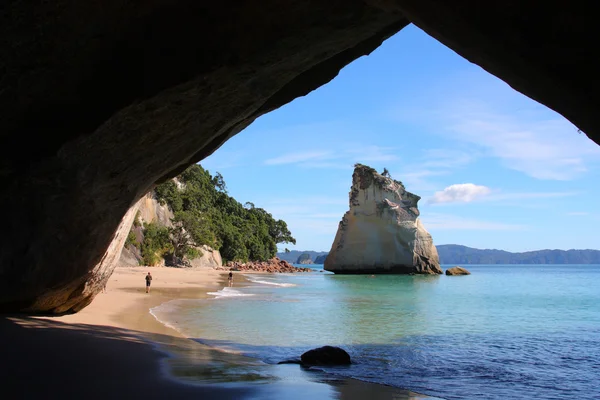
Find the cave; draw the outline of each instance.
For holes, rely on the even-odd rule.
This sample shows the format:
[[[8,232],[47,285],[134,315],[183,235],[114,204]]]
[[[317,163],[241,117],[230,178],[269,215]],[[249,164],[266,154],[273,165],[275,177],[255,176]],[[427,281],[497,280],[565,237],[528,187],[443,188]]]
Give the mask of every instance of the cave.
[[[532,1],[418,0],[336,0],[324,2],[297,0],[252,2],[248,1],[203,2],[184,0],[78,2],[71,0],[47,2],[8,1],[0,7],[0,151],[0,205],[7,211],[0,249],[0,311],[5,313],[56,314],[76,312],[89,304],[111,274],[133,218],[136,202],[154,186],[206,157],[262,115],[308,93],[334,78],[345,65],[377,48],[382,42],[412,23],[471,62],[478,65],[522,93],[563,115],[596,143],[600,143],[596,96],[600,83],[596,76],[600,64],[595,42],[598,28],[592,3],[541,3]]]

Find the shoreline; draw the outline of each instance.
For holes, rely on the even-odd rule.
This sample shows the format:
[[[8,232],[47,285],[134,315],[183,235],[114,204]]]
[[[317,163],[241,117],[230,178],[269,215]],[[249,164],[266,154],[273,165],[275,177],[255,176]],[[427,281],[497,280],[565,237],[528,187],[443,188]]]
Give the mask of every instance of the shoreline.
[[[328,399],[358,399],[367,396],[379,399],[424,399],[429,397],[398,388],[346,378],[335,377],[304,370],[296,365],[269,365],[259,360],[207,346],[192,338],[186,337],[174,328],[166,326],[154,317],[150,310],[172,300],[209,298],[208,292],[220,290],[227,286],[227,272],[208,269],[182,269],[163,267],[117,267],[107,285],[107,292],[98,294],[90,306],[78,313],[59,317],[16,317],[8,319],[13,326],[6,327],[7,320],[3,321],[2,332],[24,328],[33,336],[43,336],[51,331],[56,334],[53,340],[59,342],[68,338],[68,343],[79,340],[87,341],[91,335],[114,336],[118,339],[93,343],[101,352],[119,347],[128,349],[109,360],[105,360],[106,366],[116,372],[121,371],[127,380],[120,379],[119,391],[127,393],[141,390],[129,371],[122,370],[121,360],[124,353],[128,358],[140,358],[142,366],[136,366],[142,376],[150,375],[156,387],[148,392],[152,397],[155,393],[169,393],[168,397],[187,397],[200,394],[206,398],[298,398],[310,397]],[[148,270],[154,275],[150,293],[146,294],[143,279]],[[248,282],[243,276],[248,271],[234,273],[234,282]],[[54,354],[57,349],[45,349]],[[137,348],[131,349],[131,343],[135,343]]]

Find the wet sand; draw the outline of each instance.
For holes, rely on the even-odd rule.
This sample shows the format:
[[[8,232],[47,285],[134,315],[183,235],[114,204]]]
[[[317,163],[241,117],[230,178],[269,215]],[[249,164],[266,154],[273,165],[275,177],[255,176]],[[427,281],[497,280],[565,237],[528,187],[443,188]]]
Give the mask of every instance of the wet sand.
[[[19,393],[19,398],[35,398],[43,396],[70,398],[128,398],[132,397],[161,398],[252,399],[331,399],[356,400],[360,399],[379,400],[422,399],[428,397],[392,387],[367,383],[351,379],[338,379],[294,365],[268,365],[251,358],[216,350],[184,337],[176,331],[161,324],[149,313],[150,309],[172,299],[208,297],[207,292],[219,290],[227,284],[226,273],[209,269],[189,269],[133,267],[116,269],[107,286],[107,292],[99,294],[91,305],[77,314],[53,318],[16,316],[0,319],[0,330],[4,342],[2,351],[3,369],[0,380],[4,393]],[[144,277],[149,270],[153,276],[151,292],[146,295]],[[234,279],[237,286],[245,280],[238,274]]]

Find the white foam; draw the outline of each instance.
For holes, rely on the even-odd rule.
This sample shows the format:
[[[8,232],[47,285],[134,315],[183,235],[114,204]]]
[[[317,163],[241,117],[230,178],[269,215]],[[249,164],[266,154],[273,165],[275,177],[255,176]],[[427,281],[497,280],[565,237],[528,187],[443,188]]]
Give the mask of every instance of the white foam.
[[[227,297],[241,297],[254,296],[254,294],[243,293],[237,290],[233,289],[229,287],[226,287],[221,290],[216,292],[208,292],[207,294],[215,296],[216,298]]]
[[[297,286],[296,284],[288,283],[280,283],[269,281],[262,280],[249,276],[245,275],[247,279],[254,283],[284,287],[292,287]]]
[[[173,311],[175,308],[174,304],[168,304],[174,302],[178,300],[166,302],[160,305],[150,309],[149,312],[157,321],[163,325],[176,331],[185,336],[180,327],[176,326],[159,318],[156,314],[156,312],[162,312],[166,314]]]

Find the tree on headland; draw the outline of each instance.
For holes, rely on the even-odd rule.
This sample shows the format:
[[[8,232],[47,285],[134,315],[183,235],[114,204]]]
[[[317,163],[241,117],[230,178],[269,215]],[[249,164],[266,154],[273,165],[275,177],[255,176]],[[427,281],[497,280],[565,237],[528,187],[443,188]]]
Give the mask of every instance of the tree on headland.
[[[227,194],[227,188],[223,177],[220,172],[217,172],[215,176],[212,178],[212,182],[215,187],[216,188],[221,192]]]
[[[143,259],[144,265],[154,266],[167,254],[173,251],[173,248],[168,227],[160,226],[155,222],[152,222],[144,224],[144,239],[141,245],[141,254]]]
[[[174,211],[173,228],[167,232],[171,242],[170,251],[178,258],[189,257],[191,251],[202,245],[207,245],[219,250],[225,261],[263,261],[274,257],[279,243],[296,243],[285,221],[275,219],[271,214],[249,202],[243,204],[228,195],[225,182],[221,174],[217,173],[214,177],[206,170],[199,165],[193,165],[176,178],[182,183],[178,186],[172,179],[157,186],[155,192],[158,201],[169,206]]]
[[[380,174],[385,177],[391,178],[391,176],[387,168],[384,167],[383,172]]]

